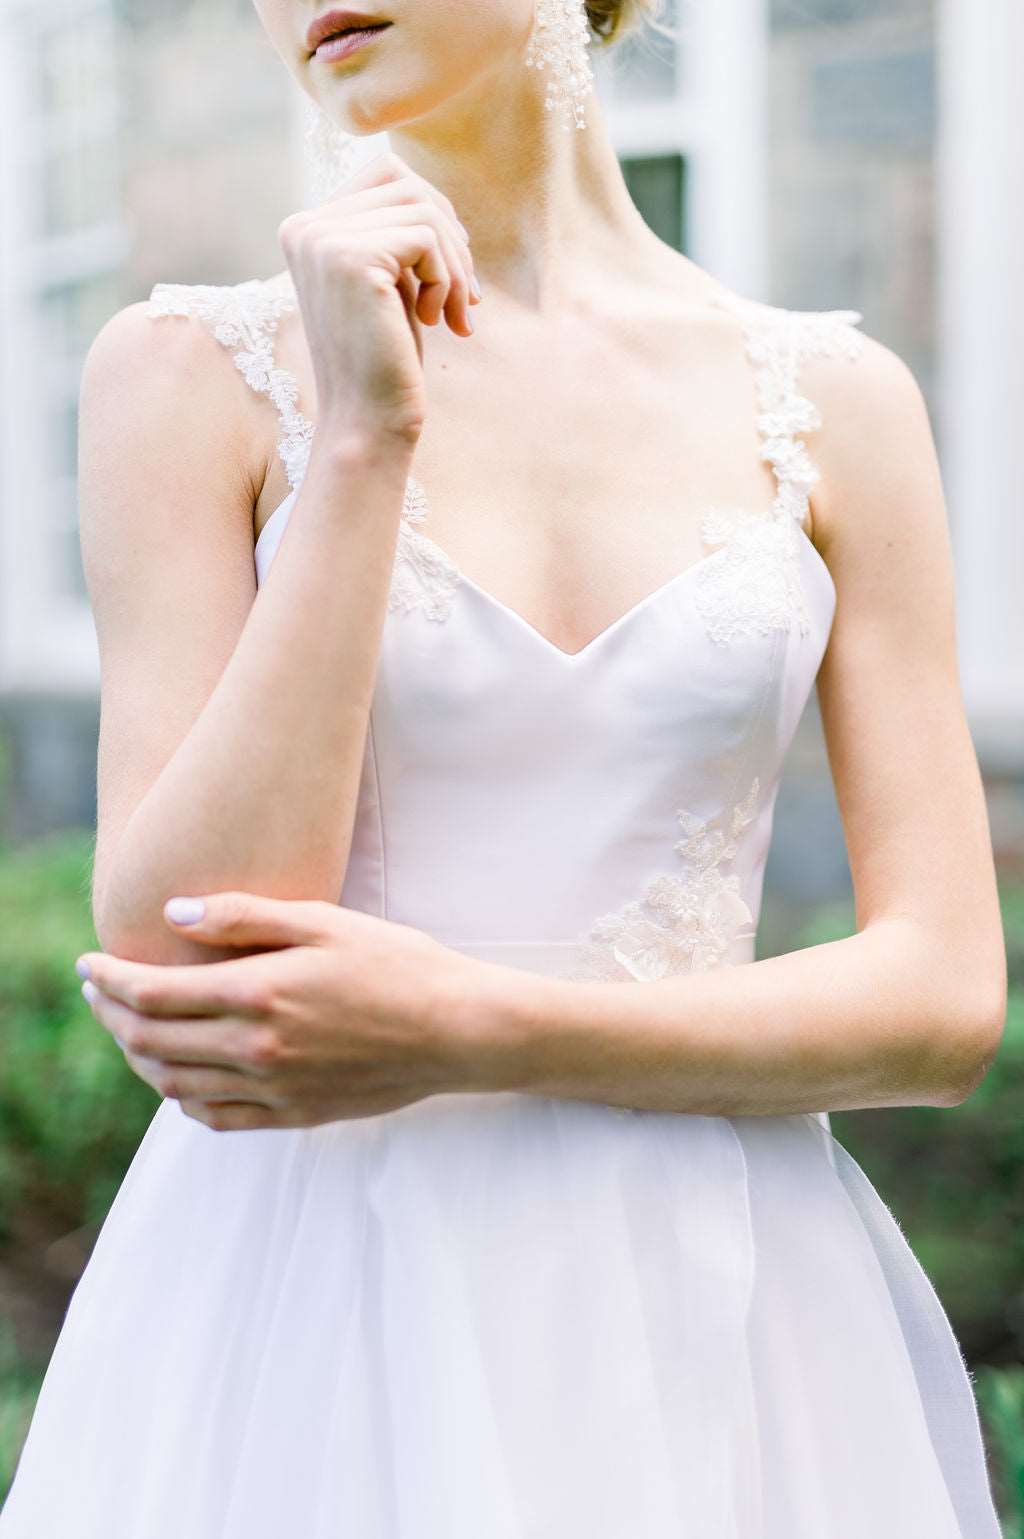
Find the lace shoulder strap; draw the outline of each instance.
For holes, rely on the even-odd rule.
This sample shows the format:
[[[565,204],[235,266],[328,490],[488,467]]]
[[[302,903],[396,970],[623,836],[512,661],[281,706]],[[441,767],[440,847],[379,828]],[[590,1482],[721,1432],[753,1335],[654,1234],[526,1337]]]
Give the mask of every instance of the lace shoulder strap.
[[[821,478],[808,452],[802,436],[822,426],[820,410],[799,389],[801,364],[814,357],[833,357],[856,361],[864,351],[864,334],[856,329],[863,319],[862,313],[851,308],[817,312],[790,310],[745,298],[722,288],[714,302],[734,313],[743,325],[747,355],[754,369],[758,407],[757,426],[763,459],[772,465],[778,484],[776,511],[788,514],[802,527],[808,514],[810,490]]]
[[[271,279],[252,279],[233,285],[194,285],[159,282],[152,289],[147,303],[150,318],[172,315],[196,315],[212,332],[215,338],[232,351],[234,362],[253,391],[267,395],[277,409],[280,425],[278,449],[292,490],[302,481],[308,460],[313,426],[298,409],[299,387],[292,373],[276,365],[272,348],[280,316],[298,303],[288,272]]]

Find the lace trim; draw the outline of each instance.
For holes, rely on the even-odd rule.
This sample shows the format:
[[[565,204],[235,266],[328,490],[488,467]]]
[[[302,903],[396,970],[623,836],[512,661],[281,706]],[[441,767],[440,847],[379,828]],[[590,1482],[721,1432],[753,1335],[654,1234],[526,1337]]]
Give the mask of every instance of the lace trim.
[[[289,271],[267,280],[253,279],[231,286],[157,283],[150,292],[148,314],[153,318],[168,315],[195,315],[208,325],[216,339],[232,350],[234,362],[253,391],[267,395],[277,408],[281,426],[278,448],[292,491],[302,483],[308,467],[315,426],[298,408],[299,388],[292,372],[275,365],[273,347],[280,316],[296,307],[298,301]],[[415,528],[426,516],[426,498],[420,485],[410,476],[407,480],[396,549],[394,572],[388,600],[389,609],[408,611],[418,607],[432,620],[446,620],[461,575],[446,555]]]
[[[406,612],[419,607],[429,619],[442,622],[449,617],[455,592],[461,579],[460,571],[441,549],[418,532],[415,526],[425,520],[427,509],[425,493],[417,481],[411,475],[407,479],[402,515],[399,527],[393,576],[388,598],[388,609]]]
[[[296,305],[293,288],[279,279],[250,279],[233,286],[157,283],[150,293],[148,314],[154,318],[167,315],[196,315],[210,327],[216,339],[233,351],[233,360],[252,389],[269,397],[279,413],[281,432],[278,447],[292,490],[301,483],[308,461],[313,426],[298,409],[299,388],[293,374],[275,364],[272,346],[281,315]]]
[[[864,318],[859,311],[796,312],[750,300],[722,289],[712,296],[713,303],[737,316],[743,328],[746,354],[754,369],[758,411],[756,422],[762,459],[771,464],[778,485],[775,499],[766,514],[745,509],[710,509],[702,521],[702,536],[707,544],[722,546],[696,570],[695,602],[712,640],[723,643],[796,625],[803,636],[811,624],[801,577],[799,532],[808,514],[810,490],[821,478],[800,435],[818,429],[823,421],[817,406],[798,391],[799,366],[813,356],[834,356],[855,360],[863,352],[864,336],[853,328]]]
[[[653,981],[673,974],[709,970],[718,966],[733,941],[753,933],[753,915],[740,893],[739,876],[723,870],[738,854],[740,834],[756,817],[761,782],[755,776],[746,795],[727,814],[724,810],[712,818],[701,819],[685,808],[676,813],[685,837],[672,846],[683,859],[683,872],[657,875],[647,885],[641,897],[597,919],[583,940],[580,963],[568,976],[577,981]]]
[[[725,643],[797,624],[804,635],[811,625],[801,579],[799,529],[808,514],[810,488],[821,478],[799,436],[822,425],[819,410],[796,388],[800,364],[811,356],[859,357],[865,340],[853,327],[863,319],[858,311],[795,312],[740,297],[721,287],[711,301],[735,314],[743,326],[747,354],[755,369],[762,458],[771,463],[779,488],[768,514],[742,509],[710,509],[700,527],[705,544],[721,547],[695,567],[695,603],[712,641]],[[269,279],[252,279],[233,285],[155,284],[149,298],[149,316],[196,314],[232,352],[235,363],[252,389],[269,397],[278,411],[281,429],[277,447],[292,491],[300,485],[307,470],[315,426],[298,408],[299,390],[293,373],[276,365],[272,349],[280,316],[299,304],[288,270]],[[395,610],[421,609],[431,620],[447,620],[461,574],[444,552],[416,529],[427,515],[424,492],[411,475],[407,480],[388,607]]]

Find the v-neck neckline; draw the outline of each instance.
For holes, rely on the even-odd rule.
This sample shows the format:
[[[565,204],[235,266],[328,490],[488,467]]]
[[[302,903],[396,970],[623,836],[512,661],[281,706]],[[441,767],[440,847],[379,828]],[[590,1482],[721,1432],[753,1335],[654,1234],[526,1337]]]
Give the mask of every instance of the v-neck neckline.
[[[443,548],[408,520],[409,485],[417,489],[418,499],[422,501],[422,490],[412,476],[407,479],[406,496],[401,521],[409,538],[430,548],[434,561],[444,568],[453,584],[461,586],[474,594],[480,602],[508,619],[542,650],[567,664],[581,661],[598,650],[601,645],[640,614],[690,579],[696,579],[698,573],[713,562],[727,559],[727,547],[720,546],[682,568],[639,599],[578,649],[570,652],[555,643],[522,614],[460,569]],[[826,563],[803,526],[794,524],[798,542],[804,544],[834,592],[834,581]],[[294,488],[274,510],[264,524],[256,541],[254,552],[258,551],[265,535],[298,493],[299,488]],[[768,521],[790,516],[779,504],[778,495],[770,507],[757,515]]]
[[[464,572],[440,545],[411,523],[403,509],[403,522],[409,537],[429,547],[435,561],[442,564],[454,584],[463,585],[475,594],[480,601],[508,618],[545,651],[568,663],[583,659],[614,633],[625,627],[627,623],[696,573],[717,557],[724,556],[724,547],[718,547],[679,570],[639,599],[600,630],[578,649],[570,651],[558,645],[523,614]],[[409,481],[415,489],[418,502],[426,503],[420,484],[410,476]],[[765,518],[778,517],[775,502],[765,512]]]
[[[453,587],[462,585],[487,606],[506,617],[544,651],[568,665],[583,661],[600,649],[601,645],[643,612],[717,560],[727,559],[726,546],[718,546],[679,570],[635,602],[573,652],[560,647],[524,615],[463,571],[445,549],[417,526],[426,516],[429,503],[421,483],[410,474],[406,481],[400,524],[410,540],[429,550],[434,564],[440,566]],[[716,280],[707,299],[708,308],[722,308],[734,316],[747,336],[751,312],[773,309],[737,295]],[[785,505],[785,481],[777,477],[779,483],[770,506],[762,510],[743,510],[769,521],[793,517]],[[300,486],[295,486],[269,515],[255,541],[254,556],[274,522],[297,494]],[[830,571],[801,522],[794,525],[834,588]],[[289,269],[270,281],[294,296],[295,292]],[[307,439],[311,439],[316,425],[296,411],[296,420],[305,426]]]

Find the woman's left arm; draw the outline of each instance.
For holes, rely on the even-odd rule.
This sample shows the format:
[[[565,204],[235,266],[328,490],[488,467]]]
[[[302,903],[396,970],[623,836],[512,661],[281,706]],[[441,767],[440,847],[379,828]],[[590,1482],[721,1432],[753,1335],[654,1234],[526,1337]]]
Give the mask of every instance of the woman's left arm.
[[[502,1083],[539,1093],[706,1114],[769,1114],[910,1104],[958,1105],[978,1086],[998,1049],[1006,1014],[1006,957],[985,796],[960,691],[954,615],[954,571],[941,478],[927,408],[914,376],[897,354],[869,336],[856,370],[826,359],[806,365],[801,388],[820,406],[824,424],[809,446],[822,476],[813,498],[815,539],[838,589],[834,624],[817,682],[821,714],[855,891],[855,935],[760,961],[652,982],[582,984],[533,976],[518,987],[486,970],[477,977],[486,998],[470,1001],[494,1046],[509,1045],[490,1072]]]

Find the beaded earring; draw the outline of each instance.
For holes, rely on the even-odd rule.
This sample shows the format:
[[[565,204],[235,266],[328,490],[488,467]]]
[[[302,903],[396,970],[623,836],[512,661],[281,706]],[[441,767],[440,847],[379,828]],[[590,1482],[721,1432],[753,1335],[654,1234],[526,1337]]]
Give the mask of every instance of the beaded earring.
[[[307,160],[312,173],[312,195],[315,203],[326,201],[334,194],[351,173],[354,167],[357,137],[340,128],[320,106],[307,97],[305,103],[304,143]]]
[[[585,128],[583,101],[593,90],[593,73],[587,53],[590,37],[584,0],[536,0],[535,18],[525,57],[526,66],[549,70],[545,103],[546,110],[563,110],[566,114],[565,129]]]

